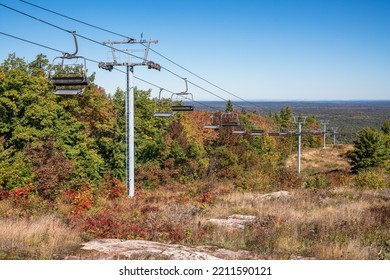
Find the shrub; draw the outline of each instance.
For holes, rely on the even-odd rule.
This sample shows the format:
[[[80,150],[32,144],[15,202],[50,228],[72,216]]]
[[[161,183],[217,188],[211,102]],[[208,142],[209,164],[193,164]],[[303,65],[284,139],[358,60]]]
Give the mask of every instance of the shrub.
[[[83,229],[88,233],[90,238],[109,238],[132,239],[143,239],[146,237],[146,233],[144,229],[136,222],[129,221],[122,218],[116,216],[112,209],[108,209],[107,211],[104,211],[92,217],[87,217],[83,225]]]
[[[82,214],[85,210],[89,210],[91,208],[94,201],[94,197],[92,191],[91,186],[86,185],[82,185],[79,190],[72,190],[66,191],[62,194],[64,194],[65,201],[72,205],[71,214],[71,215],[76,216],[78,216]]]
[[[350,181],[351,181],[352,174],[344,170],[333,170],[325,173],[326,178],[329,182],[330,186],[334,187],[349,186]]]
[[[387,187],[387,183],[382,172],[377,171],[373,170],[365,170],[360,172],[359,173],[355,179],[355,185],[360,189],[383,189]]]
[[[301,186],[303,182],[302,177],[294,170],[290,168],[282,168],[280,169],[275,171],[276,177],[276,187],[279,191],[281,189],[292,188],[297,188]]]
[[[317,189],[330,187],[330,183],[326,176],[322,174],[320,174],[310,178],[306,181],[306,188]]]
[[[29,192],[30,192],[32,188],[32,184],[29,184],[28,187],[20,187],[16,188],[11,191],[10,190],[10,195],[14,204],[19,207],[29,198]]]
[[[70,174],[72,169],[70,161],[66,159],[62,152],[55,147],[55,142],[52,140],[47,140],[40,146],[28,146],[26,149],[27,157],[32,163],[34,174],[38,182],[36,189],[39,195],[46,199],[53,200],[55,194],[60,186],[63,185]]]

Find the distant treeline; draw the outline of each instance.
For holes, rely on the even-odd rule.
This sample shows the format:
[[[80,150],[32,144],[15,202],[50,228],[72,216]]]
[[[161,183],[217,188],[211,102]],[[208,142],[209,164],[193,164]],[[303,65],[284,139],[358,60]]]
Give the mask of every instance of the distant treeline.
[[[361,101],[252,101],[251,103],[239,102],[233,102],[237,105],[237,109],[245,108],[249,112],[255,111],[262,116],[268,116],[272,113],[279,112],[284,108],[289,107],[296,115],[303,114],[301,115],[313,116],[318,120],[329,120],[329,128],[334,127],[338,127],[339,134],[337,139],[338,143],[352,143],[356,136],[357,132],[366,127],[380,128],[384,121],[390,119],[390,100],[384,101],[363,100]],[[222,101],[203,101],[197,107],[203,110],[224,110],[226,103]]]

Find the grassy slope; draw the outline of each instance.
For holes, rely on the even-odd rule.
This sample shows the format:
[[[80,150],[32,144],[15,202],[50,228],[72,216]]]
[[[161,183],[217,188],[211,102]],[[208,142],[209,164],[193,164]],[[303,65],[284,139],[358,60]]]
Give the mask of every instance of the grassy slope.
[[[20,258],[31,259],[62,258],[75,252],[75,248],[86,238],[106,237],[135,238],[190,245],[212,245],[233,250],[249,250],[262,259],[298,259],[303,258],[326,259],[390,259],[390,197],[388,189],[382,190],[369,190],[359,188],[354,177],[344,169],[349,169],[344,156],[348,148],[329,149],[309,150],[303,152],[302,188],[285,189],[293,195],[288,199],[257,201],[255,193],[236,189],[232,182],[196,182],[184,185],[174,184],[153,190],[138,190],[136,198],[131,200],[124,197],[110,200],[104,197],[97,197],[92,208],[73,221],[65,223],[54,215],[48,216],[43,212],[38,216],[33,217],[23,214],[8,201],[0,201],[0,259]],[[240,231],[214,225],[207,222],[211,218],[225,218],[233,214],[254,215],[257,221]],[[61,217],[72,206],[64,204],[57,208],[56,215]],[[280,190],[268,185],[267,190]],[[293,164],[295,159],[289,159]],[[314,166],[316,171],[313,176]]]

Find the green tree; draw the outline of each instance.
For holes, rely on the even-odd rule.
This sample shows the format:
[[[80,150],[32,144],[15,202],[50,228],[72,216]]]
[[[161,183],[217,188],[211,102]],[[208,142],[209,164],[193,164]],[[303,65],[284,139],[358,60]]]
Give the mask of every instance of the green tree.
[[[232,101],[230,100],[228,100],[225,108],[225,112],[233,112],[234,110],[234,106]]]
[[[167,154],[167,145],[164,136],[165,132],[167,131],[172,120],[172,118],[164,118],[154,117],[153,115],[155,103],[150,97],[151,91],[144,91],[136,89],[134,92],[134,105],[135,109],[134,114],[135,128],[135,151],[136,167],[138,167],[142,164],[148,162],[153,162],[157,165],[160,165],[164,161]]]
[[[31,164],[27,161],[25,152],[20,151],[16,151],[13,147],[6,149],[4,147],[4,139],[0,137],[0,192],[7,192],[15,188],[20,187],[25,187],[34,180],[33,175],[32,168]]]
[[[354,142],[354,149],[349,157],[352,167],[352,171],[360,171],[358,170],[373,168],[382,166],[388,158],[389,156],[388,148],[386,144],[386,138],[383,133],[380,132],[373,128],[365,128],[357,133],[357,138]]]
[[[31,149],[25,147],[43,147],[49,138],[53,140],[52,146],[57,158],[64,157],[63,161],[69,163],[71,187],[86,184],[100,179],[104,172],[104,162],[102,157],[101,140],[104,136],[108,135],[112,125],[104,110],[110,110],[109,101],[95,85],[90,85],[83,96],[69,97],[54,95],[52,87],[47,79],[45,70],[48,66],[46,57],[39,54],[34,62],[28,63],[12,54],[0,65],[0,127],[1,149],[4,155],[0,158],[1,174],[19,174],[21,178],[32,179],[49,190],[40,192],[47,197],[54,193],[60,182],[68,176],[58,176],[59,180],[49,180],[42,164],[37,165],[39,156],[33,159],[31,157],[34,152],[38,154],[44,152]],[[25,180],[11,180],[2,178],[2,188],[9,189],[25,186]],[[58,183],[49,187],[50,183],[41,183],[50,181]],[[39,168],[31,168],[31,164]]]
[[[292,109],[289,107],[285,107],[281,109],[280,113],[270,113],[270,117],[274,122],[276,127],[277,126],[280,130],[280,128],[284,128],[285,129],[291,127],[292,123],[292,119],[293,113]]]
[[[390,120],[386,120],[386,122],[385,120],[381,127],[381,130],[384,134],[389,135],[390,135]]]

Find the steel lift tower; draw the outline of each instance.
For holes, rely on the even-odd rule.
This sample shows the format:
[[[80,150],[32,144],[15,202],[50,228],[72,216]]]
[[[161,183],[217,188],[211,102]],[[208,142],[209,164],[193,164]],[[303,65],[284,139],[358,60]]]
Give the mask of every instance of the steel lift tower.
[[[157,43],[157,40],[137,40],[130,38],[128,40],[122,41],[111,41],[103,42],[103,44],[107,45],[111,48],[113,61],[111,62],[100,62],[98,67],[112,72],[114,66],[125,66],[127,78],[125,103],[126,109],[126,177],[128,192],[128,197],[134,197],[134,191],[134,150],[134,84],[133,80],[134,76],[134,66],[146,66],[150,69],[161,70],[161,66],[153,61],[148,61],[147,58],[151,42],[152,43]],[[117,59],[116,51],[124,52],[113,47],[117,44],[140,44],[145,47],[144,56],[140,62],[119,62]]]
[[[331,127],[331,129],[333,137],[333,145],[336,145],[336,136],[338,133],[338,127]]]
[[[306,122],[306,116],[295,116],[293,117],[294,123],[297,123],[298,127],[298,133],[297,131],[298,137],[298,173],[302,172],[301,171],[301,142],[302,128],[302,124],[305,124]]]
[[[323,149],[324,148],[326,148],[326,128],[329,123],[329,120],[322,120],[320,121],[321,123],[324,127],[323,133],[324,137],[323,141],[324,143]]]

